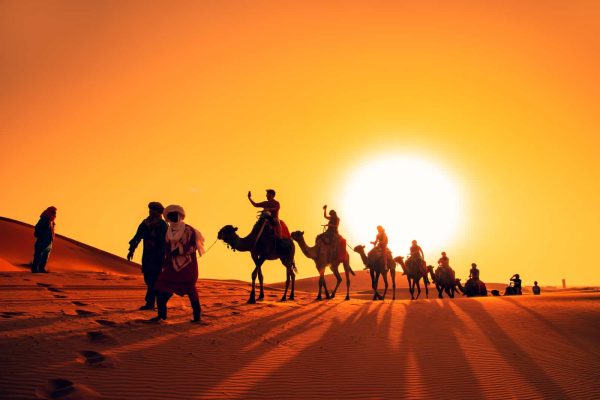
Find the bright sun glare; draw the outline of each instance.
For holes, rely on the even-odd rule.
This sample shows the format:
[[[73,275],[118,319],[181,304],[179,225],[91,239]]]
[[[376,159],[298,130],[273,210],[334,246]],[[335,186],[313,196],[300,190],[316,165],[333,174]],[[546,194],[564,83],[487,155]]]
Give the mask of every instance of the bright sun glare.
[[[351,237],[366,245],[376,237],[376,225],[383,225],[389,238],[389,248],[397,255],[407,255],[412,240],[416,239],[424,250],[428,259],[428,250],[442,250],[451,240],[461,218],[459,193],[456,183],[435,164],[420,158],[409,156],[389,156],[384,158],[377,159],[360,166],[349,175],[343,192],[342,205],[339,211],[343,226],[348,229]]]

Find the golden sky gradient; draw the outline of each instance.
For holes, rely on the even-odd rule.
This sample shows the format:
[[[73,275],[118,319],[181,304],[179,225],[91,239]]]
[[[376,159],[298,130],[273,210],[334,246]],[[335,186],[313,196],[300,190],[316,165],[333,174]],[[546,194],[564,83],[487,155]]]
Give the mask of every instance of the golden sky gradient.
[[[255,213],[245,197],[249,189],[259,201],[267,188],[275,188],[282,205],[281,216],[292,230],[303,229],[310,244],[321,229],[323,203],[338,209],[343,202],[342,189],[357,167],[384,154],[410,155],[430,161],[454,179],[461,195],[462,217],[453,239],[434,248],[423,248],[432,265],[441,250],[446,250],[458,275],[465,278],[471,262],[478,262],[484,282],[504,282],[517,271],[525,284],[559,285],[562,277],[572,285],[600,284],[600,268],[596,265],[600,227],[600,167],[598,161],[600,134],[600,2],[592,1],[255,1],[1,1],[0,15],[0,215],[33,223],[48,204],[58,207],[57,232],[123,256],[149,201],[181,204],[188,213],[186,221],[203,232],[210,246],[221,226],[235,223],[243,234],[251,229]],[[252,265],[249,255],[228,251],[220,241],[200,262],[201,277],[249,279]],[[375,228],[361,236],[350,231],[352,216],[342,214],[341,231],[353,245],[375,236]],[[284,267],[271,261],[263,268],[267,282],[284,280]],[[298,254],[299,278],[317,274],[312,262]],[[387,184],[401,186],[390,170]],[[353,269],[363,269],[358,257],[352,256]],[[410,243],[392,251],[406,255]]]

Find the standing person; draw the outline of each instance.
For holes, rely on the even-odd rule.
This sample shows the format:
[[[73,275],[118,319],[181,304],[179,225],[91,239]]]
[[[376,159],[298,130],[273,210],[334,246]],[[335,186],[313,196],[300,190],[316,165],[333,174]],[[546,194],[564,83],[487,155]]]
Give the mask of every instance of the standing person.
[[[55,234],[55,221],[57,213],[57,207],[50,206],[41,214],[38,222],[35,226],[34,233],[36,240],[34,246],[34,257],[31,266],[31,273],[47,273],[46,266],[52,247]]]
[[[541,293],[541,289],[538,285],[538,282],[536,281],[534,281],[534,286],[532,287],[532,291],[534,295],[540,295]]]
[[[147,289],[145,297],[145,304],[138,309],[143,310],[153,310],[155,306],[156,294],[154,287],[156,281],[161,271],[165,256],[165,238],[167,230],[167,223],[163,220],[162,215],[164,208],[160,202],[151,202],[148,204],[149,216],[140,223],[136,233],[129,243],[130,247],[127,256],[127,260],[131,260],[138,245],[143,239],[142,267],[142,271]]]
[[[167,319],[167,302],[174,293],[180,296],[188,295],[193,312],[192,322],[199,322],[201,317],[201,308],[196,286],[198,278],[198,265],[196,255],[196,250],[201,256],[204,252],[204,238],[196,229],[184,223],[185,211],[181,206],[171,205],[165,208],[164,213],[168,226],[166,237],[166,256],[164,260],[162,271],[159,276],[156,283],[158,315],[150,320],[154,322]]]
[[[263,212],[268,212],[272,219],[274,231],[277,238],[281,238],[281,227],[279,217],[280,204],[275,198],[276,192],[272,189],[266,189],[266,196],[267,200],[259,203],[255,202],[251,197],[252,196],[251,191],[248,191],[248,198],[253,206],[259,208],[263,208]]]

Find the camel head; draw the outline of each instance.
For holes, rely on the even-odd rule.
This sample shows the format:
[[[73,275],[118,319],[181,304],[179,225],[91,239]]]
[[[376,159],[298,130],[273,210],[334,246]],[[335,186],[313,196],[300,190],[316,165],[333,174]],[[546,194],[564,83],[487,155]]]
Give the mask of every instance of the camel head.
[[[217,238],[223,241],[230,247],[234,246],[233,245],[239,238],[238,234],[235,232],[239,229],[238,228],[231,225],[226,225],[219,230]]]
[[[302,240],[303,238],[304,232],[302,231],[295,231],[291,233],[291,238],[296,241]]]
[[[430,272],[430,273],[434,271],[434,267],[431,265],[427,265],[426,269],[428,269],[426,270]]]
[[[404,257],[402,256],[398,256],[394,258],[394,261],[398,264],[404,265]]]
[[[354,247],[353,250],[354,251],[358,253],[364,253],[365,246],[363,245],[358,245]]]

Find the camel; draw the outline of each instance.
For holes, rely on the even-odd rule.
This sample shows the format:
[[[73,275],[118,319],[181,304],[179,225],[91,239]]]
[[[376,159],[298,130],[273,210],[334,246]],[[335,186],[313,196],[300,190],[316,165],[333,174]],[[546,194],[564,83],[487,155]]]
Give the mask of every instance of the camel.
[[[407,277],[408,285],[412,300],[416,300],[420,296],[421,290],[420,284],[420,280],[423,279],[426,293],[426,297],[428,298],[428,285],[427,274],[422,272],[419,264],[421,261],[416,258],[409,257],[406,262],[404,269]],[[417,297],[414,296],[415,286],[417,290]],[[395,260],[401,259],[401,257],[397,257]]]
[[[390,252],[386,253],[388,257],[387,262],[387,270],[383,259],[380,255],[370,252],[368,257],[364,250],[366,246],[362,245],[358,245],[353,250],[359,254],[363,263],[370,271],[372,286],[374,293],[373,300],[384,300],[388,288],[387,273],[389,269],[392,280],[393,291],[392,298],[395,300],[396,285],[395,280],[395,270],[396,264]],[[384,281],[384,291],[383,295],[380,295],[377,289],[379,276],[382,276]]]
[[[463,288],[462,284],[460,283],[460,279],[456,279],[456,286],[462,293],[468,297],[487,296],[487,289],[485,283],[480,280],[476,281],[472,279],[468,279]]]
[[[321,237],[321,235],[317,236],[314,247],[308,246],[304,238],[304,232],[300,231],[296,231],[291,234],[292,239],[297,242],[301,250],[306,257],[313,260],[320,276],[319,281],[319,290],[316,300],[322,300],[322,289],[324,289],[326,299],[334,298],[338,288],[342,281],[342,278],[339,272],[339,267],[340,261],[334,251],[334,247],[326,243]],[[350,274],[355,275],[354,271],[350,267],[348,254],[345,248],[337,250],[345,253],[343,265],[345,270],[347,291],[345,300],[349,300]],[[325,270],[328,265],[337,280],[334,290],[329,294],[324,276]]]
[[[431,276],[432,280],[436,287],[438,291],[438,297],[442,299],[444,290],[450,298],[454,298],[455,293],[456,281],[453,277],[450,269],[445,267],[438,267],[433,273],[433,266],[429,265],[427,268]]]
[[[247,237],[240,238],[237,233],[238,228],[231,225],[227,225],[220,229],[218,233],[218,239],[222,240],[231,248],[235,251],[250,252],[255,267],[252,273],[252,289],[248,303],[251,304],[256,304],[255,291],[255,282],[258,275],[260,290],[258,300],[264,300],[263,277],[261,267],[266,260],[273,260],[280,259],[286,270],[286,285],[281,301],[286,301],[287,292],[291,281],[291,290],[288,299],[293,301],[294,297],[295,273],[297,271],[294,260],[295,248],[293,241],[290,239],[276,239],[274,235],[274,230],[265,216],[261,216]]]

